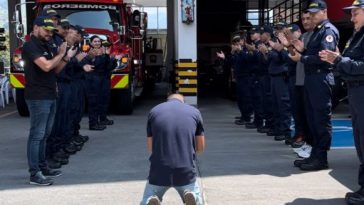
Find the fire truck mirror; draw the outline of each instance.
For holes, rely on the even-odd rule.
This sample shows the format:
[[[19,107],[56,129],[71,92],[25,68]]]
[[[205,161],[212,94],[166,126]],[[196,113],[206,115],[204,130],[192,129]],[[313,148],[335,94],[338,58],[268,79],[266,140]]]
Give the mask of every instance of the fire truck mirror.
[[[16,23],[15,29],[15,33],[19,36],[23,36],[24,32],[24,28],[23,24],[19,23]]]
[[[119,31],[119,35],[125,35],[126,33],[126,27],[124,26],[119,26],[118,33]]]
[[[139,10],[135,10],[133,13],[133,26],[140,26],[141,20],[141,12]]]

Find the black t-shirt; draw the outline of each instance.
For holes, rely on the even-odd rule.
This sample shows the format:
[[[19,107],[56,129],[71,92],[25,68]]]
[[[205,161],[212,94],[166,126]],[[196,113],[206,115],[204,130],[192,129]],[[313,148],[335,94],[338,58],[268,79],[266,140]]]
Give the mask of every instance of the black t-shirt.
[[[203,135],[204,130],[201,115],[198,109],[174,99],[172,99],[153,108],[148,116],[147,131],[148,136],[153,138],[153,151],[151,157],[150,156],[151,167],[149,175],[149,183],[160,186],[183,186],[194,182],[196,177],[195,162],[195,136],[199,135]]]
[[[52,59],[53,55],[48,43],[40,41],[39,39],[32,35],[31,40],[23,44],[22,57],[25,63],[25,77],[26,81],[25,92],[25,99],[30,100],[52,100],[56,99],[56,76],[54,70],[47,72],[43,71],[39,66],[34,63],[34,60],[44,56],[48,60]]]

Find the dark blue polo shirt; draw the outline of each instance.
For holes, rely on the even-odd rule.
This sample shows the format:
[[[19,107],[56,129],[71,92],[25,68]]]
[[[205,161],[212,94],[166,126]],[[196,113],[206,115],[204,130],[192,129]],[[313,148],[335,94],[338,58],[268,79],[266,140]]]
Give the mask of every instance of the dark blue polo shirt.
[[[149,183],[158,186],[182,186],[193,183],[196,179],[195,156],[195,136],[202,135],[204,131],[202,119],[200,112],[195,108],[176,99],[173,99],[158,105],[152,109],[148,116],[147,131],[148,137],[153,137],[153,151],[150,157],[151,166],[149,176]]]

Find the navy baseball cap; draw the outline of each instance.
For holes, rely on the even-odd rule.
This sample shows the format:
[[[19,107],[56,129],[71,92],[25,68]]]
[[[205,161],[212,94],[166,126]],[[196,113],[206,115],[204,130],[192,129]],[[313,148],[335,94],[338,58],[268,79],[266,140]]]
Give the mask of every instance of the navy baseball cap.
[[[352,4],[351,6],[343,8],[345,11],[357,8],[364,8],[364,0],[355,0]]]
[[[260,33],[261,31],[261,30],[260,26],[253,26],[250,31],[249,33],[252,34],[256,33]]]
[[[69,23],[68,19],[61,19],[60,22],[60,26],[64,28],[69,28],[70,27],[70,23]]]
[[[77,30],[78,33],[81,34],[82,37],[87,37],[88,35],[83,27],[79,25],[70,25],[70,28],[74,28],[72,29]]]
[[[231,42],[232,41],[233,42],[240,41],[241,37],[240,34],[237,34],[233,35]]]
[[[54,26],[53,20],[48,17],[44,16],[39,16],[34,20],[33,24],[43,28],[46,30],[55,31],[57,30]]]
[[[284,28],[287,27],[287,23],[283,21],[281,21],[277,22],[274,26],[274,29],[279,29],[279,30]]]
[[[290,29],[292,32],[293,32],[301,30],[300,29],[300,27],[296,24],[292,24],[286,28]]]
[[[54,17],[58,17],[56,18],[61,19],[61,16],[57,13],[58,12],[52,9],[44,9],[43,11],[42,9],[41,16],[45,16],[50,18]]]
[[[327,9],[327,5],[325,1],[323,0],[313,0],[315,1],[311,1],[308,6],[307,11],[311,13],[315,13],[319,11]]]
[[[266,25],[262,27],[261,28],[261,33],[268,33],[272,35],[273,34],[273,30],[271,26],[267,25]]]

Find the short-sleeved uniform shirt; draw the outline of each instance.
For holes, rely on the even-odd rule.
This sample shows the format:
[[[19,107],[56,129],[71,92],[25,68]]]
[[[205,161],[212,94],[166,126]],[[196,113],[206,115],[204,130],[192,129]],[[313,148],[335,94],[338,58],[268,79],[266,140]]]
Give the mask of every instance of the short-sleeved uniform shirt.
[[[22,57],[25,63],[25,77],[26,81],[25,92],[25,99],[30,100],[52,100],[56,99],[56,76],[54,70],[47,72],[43,71],[39,66],[33,62],[40,57],[44,57],[48,60],[52,59],[53,55],[52,51],[47,42],[43,42],[36,37],[32,35],[30,41],[26,42],[23,47],[22,53]]]
[[[149,176],[149,183],[158,186],[182,186],[193,183],[196,179],[195,158],[195,137],[204,133],[202,118],[199,110],[176,99],[173,99],[158,105],[152,109],[148,116],[147,131],[148,137],[153,137],[153,151],[150,157],[151,166]]]

